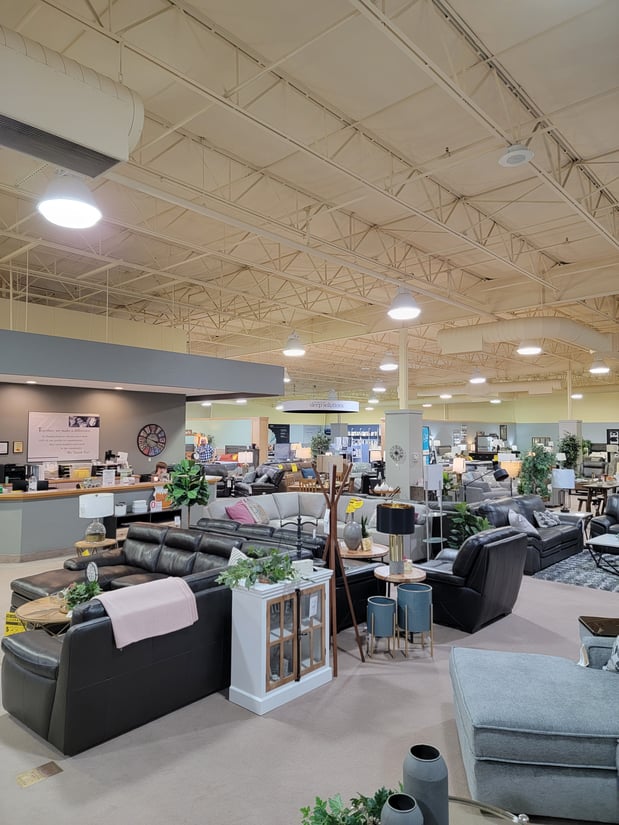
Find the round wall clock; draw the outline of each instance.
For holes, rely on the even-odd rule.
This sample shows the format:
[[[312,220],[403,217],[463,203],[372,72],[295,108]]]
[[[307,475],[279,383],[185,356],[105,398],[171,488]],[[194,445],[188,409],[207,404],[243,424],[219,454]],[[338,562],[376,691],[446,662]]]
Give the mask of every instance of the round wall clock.
[[[140,429],[137,438],[137,445],[139,450],[143,455],[152,457],[158,455],[164,450],[166,443],[166,434],[164,430],[160,425],[154,424],[148,424]]]
[[[405,451],[403,447],[398,444],[394,444],[390,449],[389,454],[392,460],[397,463],[403,461],[405,457]]]

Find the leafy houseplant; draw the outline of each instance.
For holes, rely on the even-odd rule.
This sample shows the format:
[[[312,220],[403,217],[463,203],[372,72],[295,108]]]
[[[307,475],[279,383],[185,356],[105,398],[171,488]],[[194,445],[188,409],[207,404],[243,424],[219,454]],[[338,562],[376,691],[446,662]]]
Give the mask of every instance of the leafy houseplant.
[[[557,451],[559,453],[564,453],[566,457],[564,464],[565,469],[575,469],[577,465],[581,446],[576,436],[570,433],[566,433],[563,438],[561,438],[558,444]]]
[[[86,602],[101,592],[101,588],[98,581],[86,581],[84,582],[75,582],[64,591],[64,601],[66,606],[69,611],[79,604]]]
[[[311,439],[310,444],[310,448],[313,456],[325,454],[329,448],[331,443],[331,437],[323,430],[314,435]]]
[[[382,809],[388,797],[396,791],[382,787],[372,796],[368,797],[361,795],[354,796],[346,806],[339,794],[326,800],[316,797],[313,807],[308,806],[301,808],[302,820],[302,825],[380,825]]]
[[[543,445],[535,444],[528,455],[523,458],[519,477],[518,492],[526,494],[536,494],[548,499],[548,486],[552,470],[556,462],[556,455],[551,451],[546,451]]]
[[[183,459],[170,474],[170,480],[165,486],[165,490],[174,507],[187,507],[187,522],[190,523],[190,511],[193,504],[204,505],[208,504],[210,492],[208,482],[204,477],[202,467],[193,459]]]
[[[234,564],[230,565],[218,575],[216,581],[231,588],[237,587],[243,584],[248,589],[258,582],[271,583],[293,580],[298,577],[290,556],[282,553],[276,549],[271,549],[266,556],[242,558]]]
[[[466,539],[475,534],[481,531],[493,527],[487,518],[472,513],[465,502],[455,503],[455,513],[451,517],[451,528],[448,539],[450,546],[458,550]]]

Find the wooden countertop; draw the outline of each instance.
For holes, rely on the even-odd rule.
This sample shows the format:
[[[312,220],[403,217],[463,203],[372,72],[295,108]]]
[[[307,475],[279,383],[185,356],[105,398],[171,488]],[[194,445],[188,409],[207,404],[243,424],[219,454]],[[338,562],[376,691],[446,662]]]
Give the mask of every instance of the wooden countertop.
[[[151,490],[160,484],[152,482],[146,483],[138,483],[130,485],[118,485],[102,487],[75,489],[77,488],[52,489],[41,491],[24,492],[20,491],[16,492],[3,492],[0,496],[0,504],[4,502],[27,501],[53,499],[58,498],[77,497],[84,494],[101,493],[122,493],[130,491],[143,490]]]

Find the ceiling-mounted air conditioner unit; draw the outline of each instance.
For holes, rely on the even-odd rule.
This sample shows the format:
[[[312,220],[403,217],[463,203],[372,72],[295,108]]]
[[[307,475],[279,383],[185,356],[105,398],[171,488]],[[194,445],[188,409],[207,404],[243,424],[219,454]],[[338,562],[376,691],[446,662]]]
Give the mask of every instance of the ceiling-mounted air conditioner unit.
[[[4,27],[0,27],[0,144],[75,172],[94,177],[128,158],[139,139],[143,126],[143,104],[134,91]]]

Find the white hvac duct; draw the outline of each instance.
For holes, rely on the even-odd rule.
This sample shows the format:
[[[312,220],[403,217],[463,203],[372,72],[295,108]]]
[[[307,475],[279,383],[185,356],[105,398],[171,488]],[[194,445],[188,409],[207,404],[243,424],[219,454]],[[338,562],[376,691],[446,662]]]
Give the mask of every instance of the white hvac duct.
[[[448,393],[454,396],[458,395],[482,398],[510,393],[521,393],[526,392],[532,395],[537,394],[549,394],[562,388],[561,380],[555,379],[548,380],[511,382],[501,382],[487,383],[476,390],[467,385],[462,385],[418,388],[416,392],[417,397],[436,397],[441,393]]]
[[[0,144],[72,171],[94,177],[129,157],[141,134],[144,120],[143,104],[134,91],[4,27],[0,27]]]
[[[533,317],[525,318],[511,319],[495,323],[441,329],[437,335],[437,341],[443,354],[454,354],[466,352],[483,351],[484,344],[491,343],[512,342],[519,343],[524,340],[548,338],[556,339],[593,352],[603,353],[613,351],[612,336],[599,333],[589,327],[569,319],[554,317]]]

